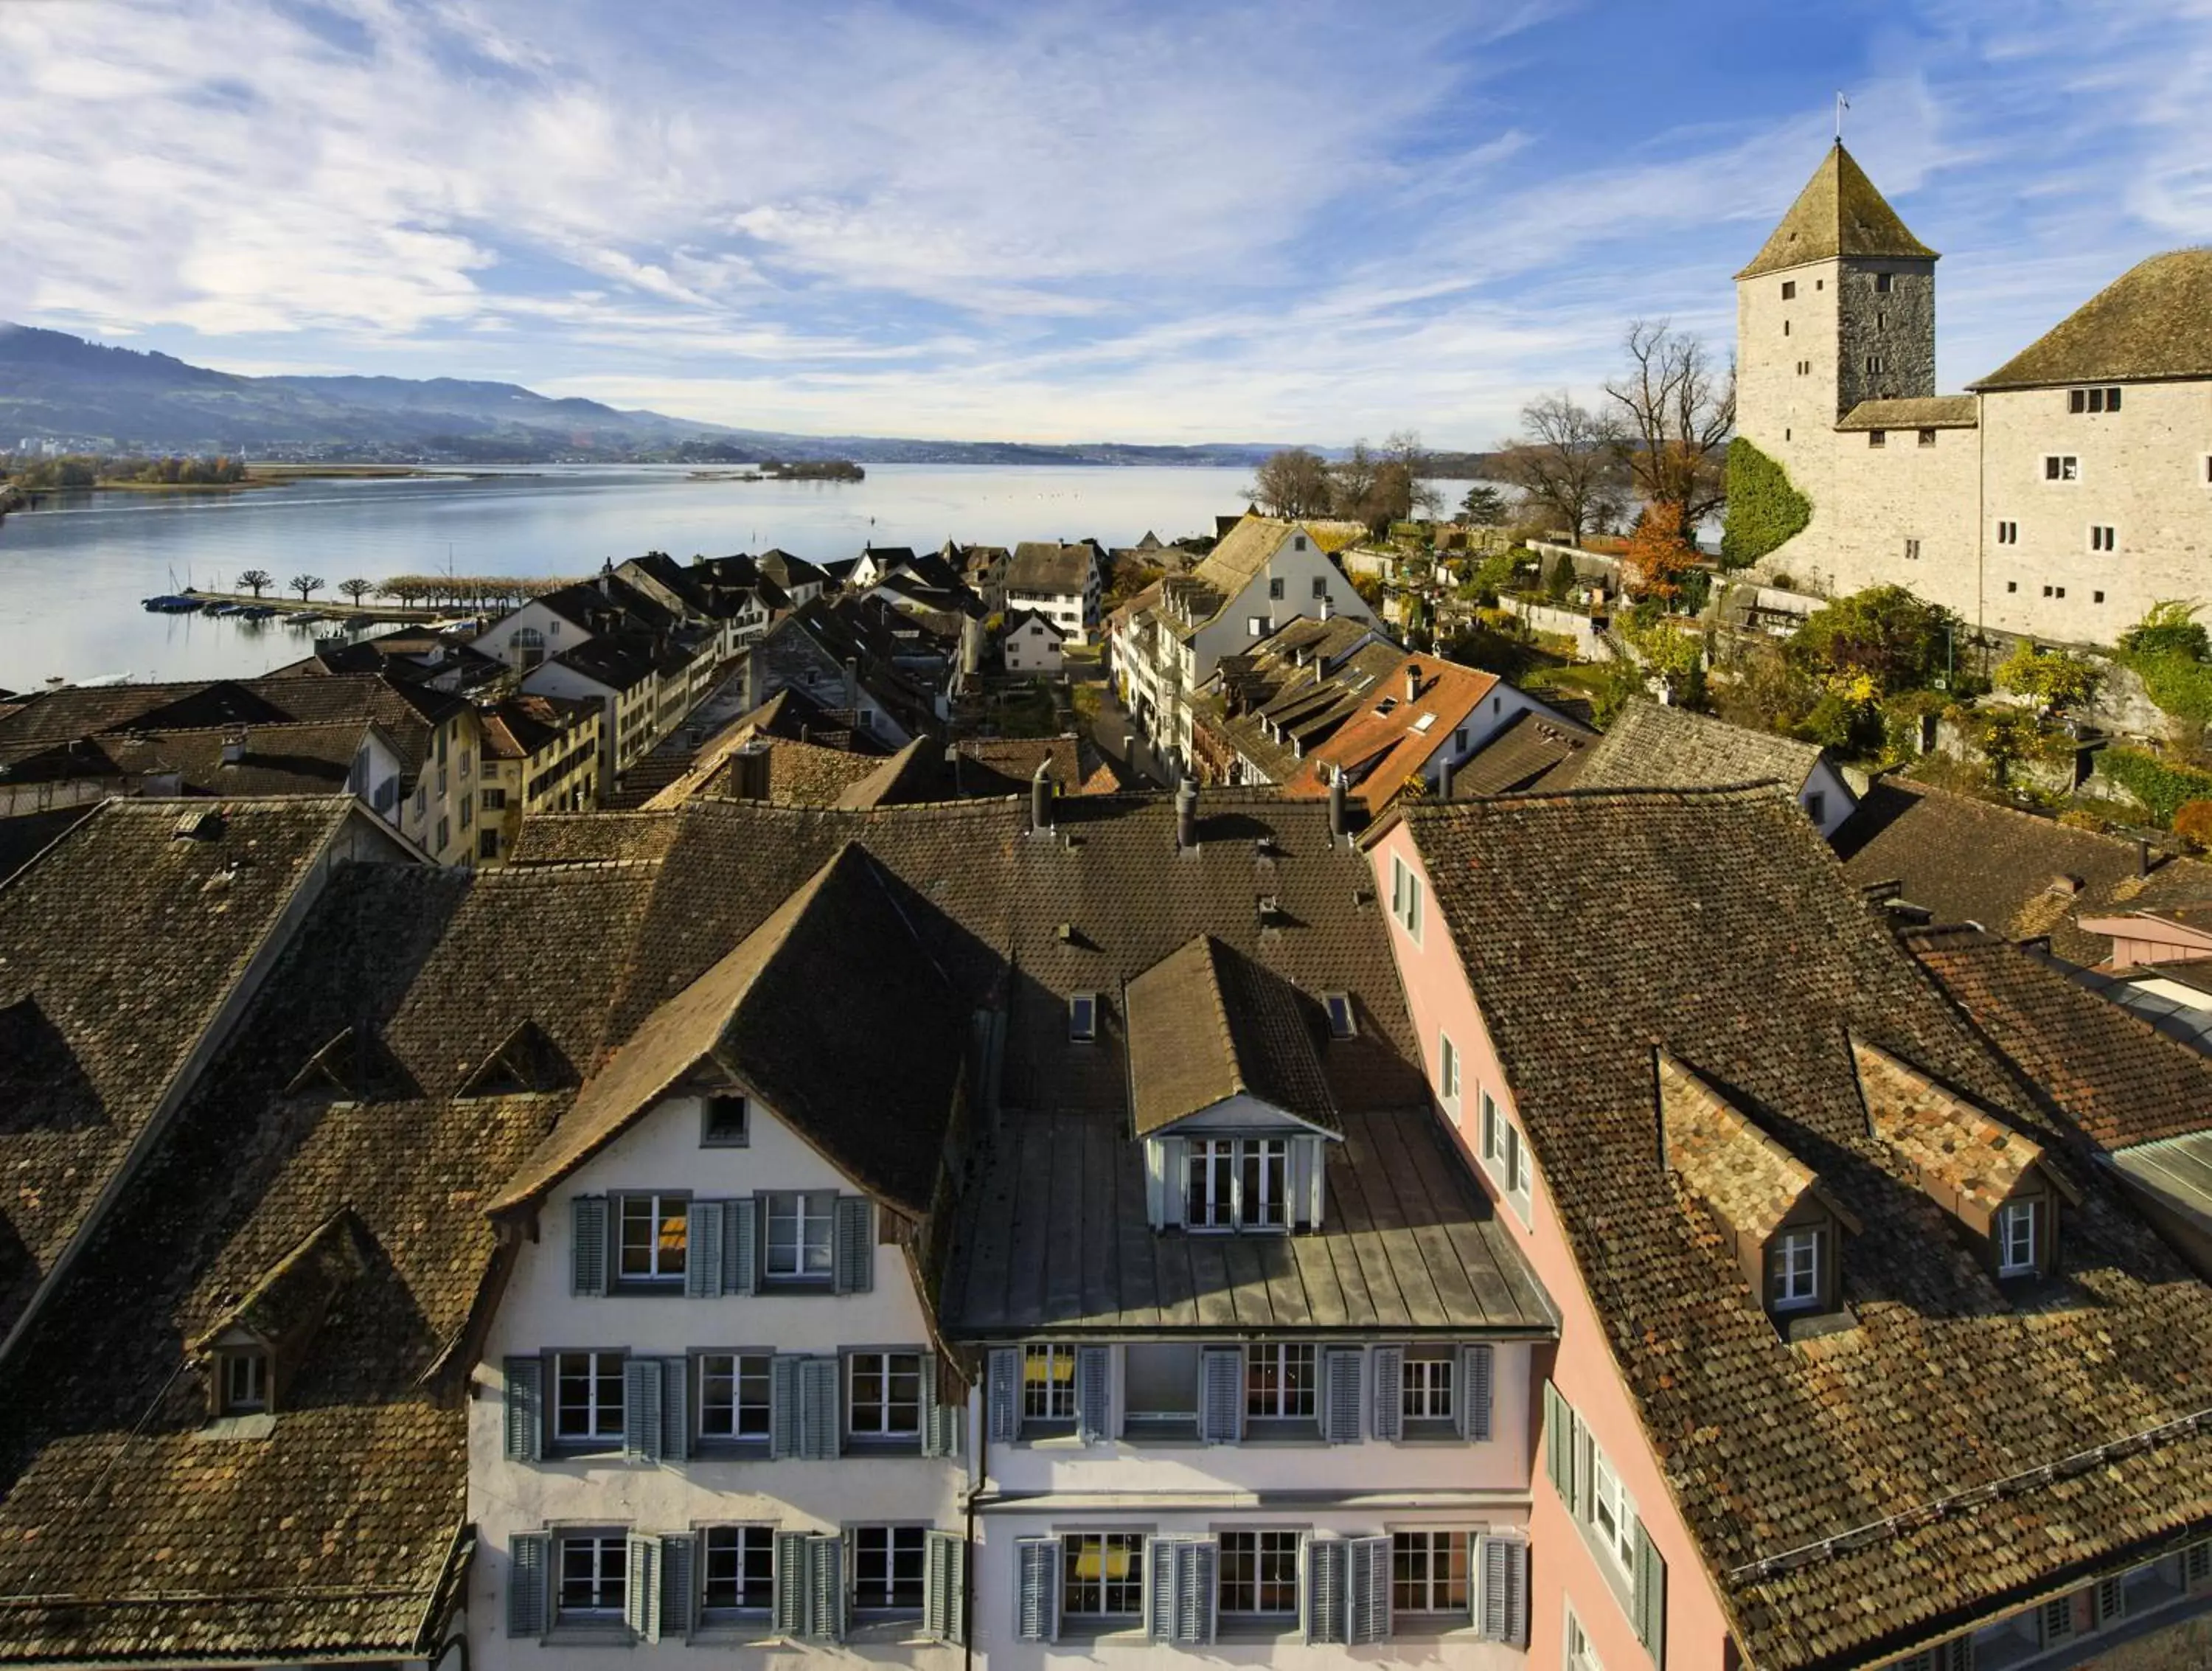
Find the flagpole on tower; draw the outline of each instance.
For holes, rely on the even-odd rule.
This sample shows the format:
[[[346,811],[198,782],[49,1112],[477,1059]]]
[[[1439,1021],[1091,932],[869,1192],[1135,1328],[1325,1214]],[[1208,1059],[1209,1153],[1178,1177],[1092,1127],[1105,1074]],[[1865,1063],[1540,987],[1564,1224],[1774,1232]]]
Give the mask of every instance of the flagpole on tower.
[[[1845,95],[1839,90],[1835,96],[1835,143],[1841,146],[1844,112],[1850,107]]]

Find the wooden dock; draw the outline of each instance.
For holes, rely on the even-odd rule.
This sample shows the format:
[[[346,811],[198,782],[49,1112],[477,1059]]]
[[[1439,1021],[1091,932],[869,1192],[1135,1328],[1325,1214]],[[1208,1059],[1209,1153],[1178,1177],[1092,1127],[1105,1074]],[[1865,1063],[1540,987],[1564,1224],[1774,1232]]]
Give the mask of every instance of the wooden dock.
[[[186,587],[176,595],[198,599],[205,603],[233,603],[260,608],[274,608],[282,617],[311,613],[321,616],[336,623],[357,623],[373,621],[426,623],[453,617],[455,610],[390,604],[361,605],[317,599],[304,600],[266,595],[257,598],[251,592],[237,592]]]

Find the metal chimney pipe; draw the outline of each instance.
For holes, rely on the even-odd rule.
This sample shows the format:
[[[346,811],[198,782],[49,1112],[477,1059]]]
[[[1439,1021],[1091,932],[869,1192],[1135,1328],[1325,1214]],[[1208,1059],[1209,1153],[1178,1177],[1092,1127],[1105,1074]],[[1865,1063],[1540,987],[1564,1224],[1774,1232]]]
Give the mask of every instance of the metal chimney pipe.
[[[1405,700],[1409,703],[1418,701],[1420,687],[1420,670],[1418,665],[1409,665],[1406,670],[1405,684]]]
[[[1328,795],[1328,817],[1330,832],[1333,839],[1344,839],[1348,833],[1346,777],[1340,769],[1333,775]]]
[[[1033,777],[1030,787],[1030,805],[1032,832],[1037,834],[1048,833],[1052,827],[1051,813],[1054,784],[1048,772],[1048,763],[1041,761]]]
[[[1182,780],[1176,796],[1177,848],[1188,850],[1196,845],[1195,827],[1198,797],[1197,787],[1194,780],[1186,775]]]

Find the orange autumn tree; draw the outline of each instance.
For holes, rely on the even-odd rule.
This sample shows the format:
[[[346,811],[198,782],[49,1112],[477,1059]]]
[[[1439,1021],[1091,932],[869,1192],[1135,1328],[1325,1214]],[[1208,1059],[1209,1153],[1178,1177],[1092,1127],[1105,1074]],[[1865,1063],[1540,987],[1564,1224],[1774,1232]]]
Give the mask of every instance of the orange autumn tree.
[[[1639,517],[1623,556],[1628,589],[1635,595],[1674,600],[1680,594],[1682,577],[1698,563],[1698,550],[1680,534],[1681,513],[1680,505],[1661,502],[1647,506]]]

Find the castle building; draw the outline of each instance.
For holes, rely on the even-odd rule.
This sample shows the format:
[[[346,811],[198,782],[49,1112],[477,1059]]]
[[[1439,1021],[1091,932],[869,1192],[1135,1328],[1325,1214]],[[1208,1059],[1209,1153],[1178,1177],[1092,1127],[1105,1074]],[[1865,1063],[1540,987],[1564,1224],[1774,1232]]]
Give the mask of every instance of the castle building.
[[[1979,625],[2065,641],[2111,642],[2158,599],[2203,596],[2212,578],[2212,248],[2175,250],[2139,263],[2008,362],[1958,394],[1938,394],[1936,379],[1936,251],[1918,240],[1838,141],[1750,264],[1738,273],[1739,434],[1782,466],[1812,508],[1805,528],[1767,556],[1767,567],[1809,588],[1838,594],[1885,582],[1903,585]]]

